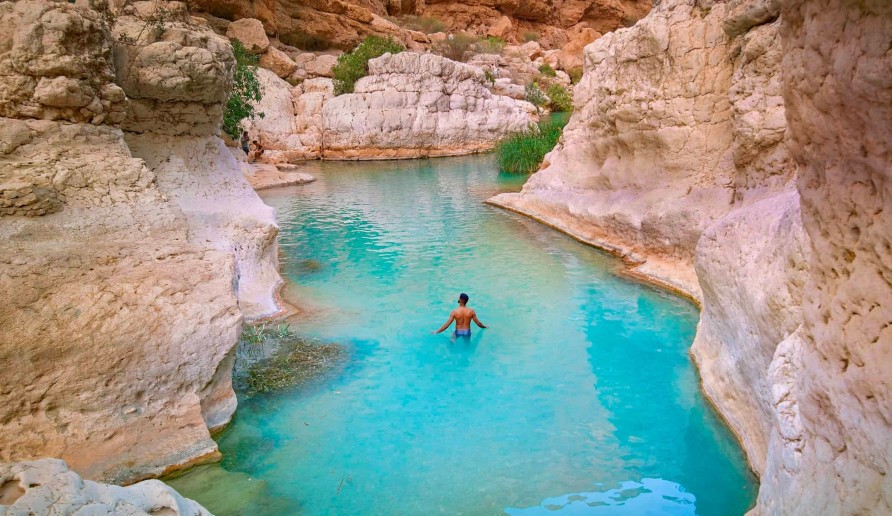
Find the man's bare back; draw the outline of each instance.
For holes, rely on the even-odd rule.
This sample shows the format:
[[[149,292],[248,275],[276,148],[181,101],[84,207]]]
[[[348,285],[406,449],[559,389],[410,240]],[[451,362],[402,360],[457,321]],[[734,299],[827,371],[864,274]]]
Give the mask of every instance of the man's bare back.
[[[454,321],[456,324],[456,335],[470,335],[470,325],[472,321],[477,324],[480,328],[487,328],[478,318],[475,311],[465,306],[469,299],[466,294],[461,294],[458,301],[460,306],[452,311],[449,318],[443,326],[431,334],[437,334],[446,330]]]

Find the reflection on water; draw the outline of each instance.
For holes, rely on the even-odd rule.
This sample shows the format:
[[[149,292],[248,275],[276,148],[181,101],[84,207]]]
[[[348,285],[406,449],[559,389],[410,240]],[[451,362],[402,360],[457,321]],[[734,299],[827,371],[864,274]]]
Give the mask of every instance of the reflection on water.
[[[669,294],[614,276],[617,261],[533,221],[482,204],[497,192],[521,187],[517,179],[500,177],[490,156],[403,162],[307,164],[320,181],[303,187],[268,191],[263,198],[279,212],[282,265],[290,296],[309,305],[292,322],[292,329],[311,337],[348,346],[351,360],[340,374],[308,388],[241,400],[235,421],[218,437],[223,463],[190,473],[170,483],[220,516],[244,514],[244,507],[257,507],[250,514],[499,514],[507,507],[599,511],[627,514],[638,507],[657,507],[709,515],[741,515],[752,505],[757,487],[736,444],[704,402],[689,354],[698,314],[692,305]],[[459,292],[467,292],[487,330],[474,329],[470,340],[429,334],[446,320]],[[622,487],[598,494],[600,485]],[[545,500],[558,493],[583,493]]]
[[[640,483],[631,481],[623,482],[619,488],[602,491],[583,492],[555,497],[544,500],[539,506],[522,509],[509,508],[504,511],[511,516],[579,515],[610,515],[621,514],[630,516],[663,515],[693,516],[697,514],[695,505],[696,499],[694,495],[685,491],[682,485],[660,479],[643,478]]]

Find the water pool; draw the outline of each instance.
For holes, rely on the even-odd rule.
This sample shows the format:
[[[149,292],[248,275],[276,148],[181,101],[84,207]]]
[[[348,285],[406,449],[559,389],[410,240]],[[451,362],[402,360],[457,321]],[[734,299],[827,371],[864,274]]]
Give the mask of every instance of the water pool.
[[[736,515],[753,506],[757,488],[736,442],[707,405],[698,388],[698,377],[688,354],[698,316],[695,306],[674,296],[615,276],[618,261],[537,223],[483,204],[490,195],[520,188],[521,180],[498,177],[492,155],[459,158],[371,163],[316,162],[307,166],[320,180],[307,186],[269,191],[262,197],[279,212],[282,271],[291,283],[288,294],[302,304],[293,324],[300,333],[345,344],[351,360],[344,371],[315,385],[274,395],[240,399],[237,417],[217,439],[225,459],[169,482],[182,493],[203,503],[215,514],[675,514]],[[488,330],[475,329],[469,341],[429,333],[444,322],[459,293],[466,292]]]

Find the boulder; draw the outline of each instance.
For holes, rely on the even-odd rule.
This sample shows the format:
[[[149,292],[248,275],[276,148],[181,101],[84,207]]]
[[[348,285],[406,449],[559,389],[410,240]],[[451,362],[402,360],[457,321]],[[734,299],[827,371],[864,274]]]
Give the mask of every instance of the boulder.
[[[501,16],[491,25],[487,31],[487,36],[500,38],[507,41],[513,32],[514,27],[510,18],[506,16]]]
[[[259,66],[271,71],[281,78],[287,78],[297,70],[298,66],[288,55],[274,47],[270,46],[265,54],[261,55],[259,62]]]
[[[136,516],[167,514],[182,516],[212,516],[207,510],[195,501],[180,496],[175,490],[158,480],[147,480],[124,487],[104,484],[82,479],[80,475],[70,470],[65,462],[57,459],[41,459],[33,461],[0,464],[0,484],[3,488],[0,504],[4,513],[13,514],[125,514]]]
[[[583,67],[584,63],[583,54],[583,48],[602,35],[595,30],[588,28],[584,28],[577,32],[572,38],[560,51],[557,58],[558,66],[565,70],[570,70],[574,68]]]
[[[329,78],[333,77],[333,69],[337,62],[337,57],[329,54],[323,54],[317,56],[315,59],[304,64],[304,68],[309,77],[325,77]]]
[[[245,47],[248,52],[254,54],[261,54],[266,52],[270,46],[269,40],[265,32],[262,22],[256,19],[250,18],[244,18],[235,21],[228,26],[226,36],[231,40],[239,40]]]

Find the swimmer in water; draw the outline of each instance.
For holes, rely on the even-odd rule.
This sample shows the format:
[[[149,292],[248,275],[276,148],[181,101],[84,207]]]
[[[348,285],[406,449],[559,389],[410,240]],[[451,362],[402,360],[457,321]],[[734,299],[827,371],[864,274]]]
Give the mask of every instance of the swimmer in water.
[[[436,331],[432,331],[431,334],[438,334],[446,330],[455,320],[456,326],[454,336],[469,337],[471,333],[470,325],[471,321],[475,322],[480,328],[488,328],[480,322],[474,310],[471,309],[466,306],[469,300],[469,296],[465,293],[461,293],[458,300],[459,307],[452,311],[449,318],[443,326]]]

